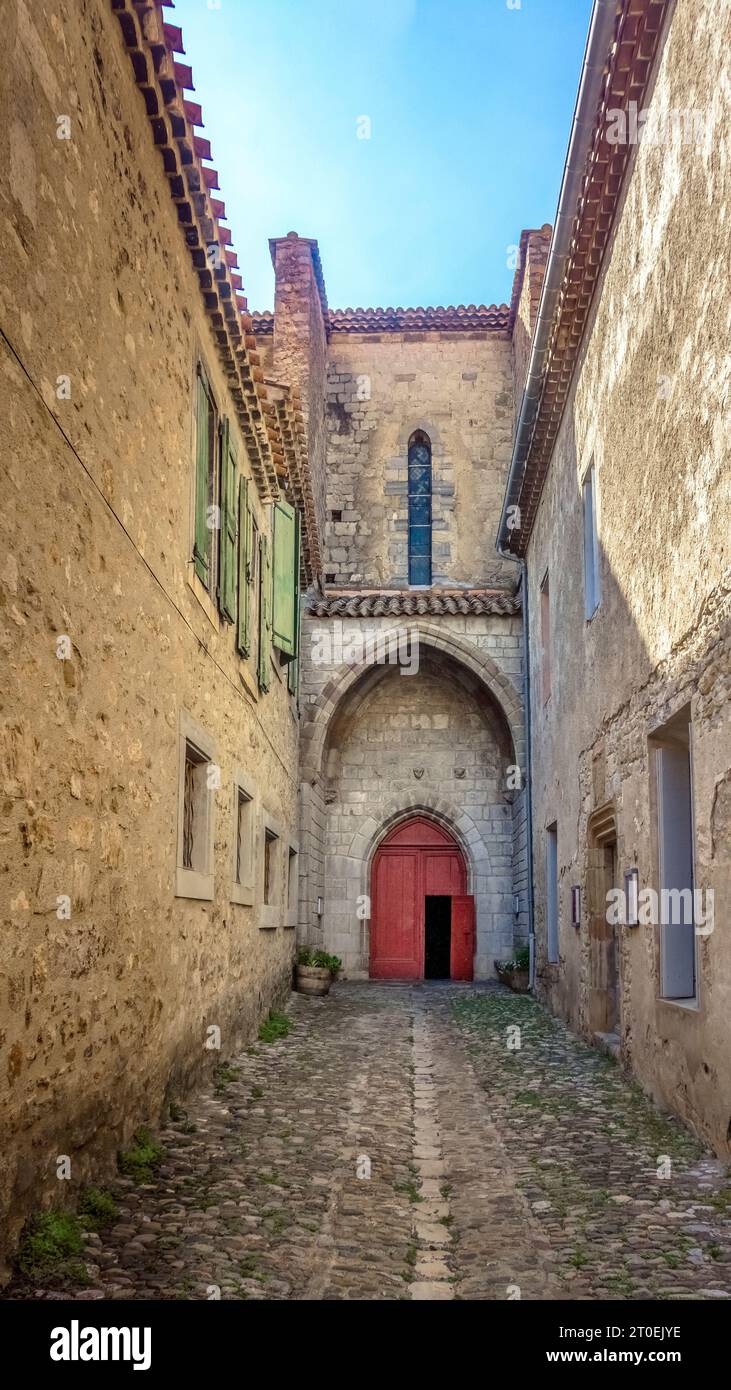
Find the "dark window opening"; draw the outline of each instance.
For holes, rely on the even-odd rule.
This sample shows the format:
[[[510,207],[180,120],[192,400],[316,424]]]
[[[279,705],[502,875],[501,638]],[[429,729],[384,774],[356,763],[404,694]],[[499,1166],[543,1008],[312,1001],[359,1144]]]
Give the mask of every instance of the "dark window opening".
[[[200,869],[205,855],[205,819],[207,790],[206,775],[208,760],[191,742],[186,741],[185,758],[183,813],[183,867],[189,869]]]
[[[408,451],[408,577],[410,585],[430,585],[432,581],[432,452],[429,436],[421,430],[416,430],[409,440]]]
[[[298,903],[298,883],[297,866],[298,852],[290,846],[288,858],[288,883],[287,896],[288,906],[290,910],[296,910]]]
[[[342,522],[342,517],[343,515],[342,510],[336,509],[338,510],[331,510],[330,517],[333,522]]]
[[[325,572],[325,583],[336,583],[336,574],[333,572]]]
[[[249,866],[251,829],[250,822],[252,800],[240,787],[237,793],[237,830],[236,853],[236,883],[244,884]]]
[[[451,898],[447,896],[426,896],[425,901],[425,962],[424,973],[426,979],[451,979]]]
[[[264,862],[264,903],[268,905],[274,901],[276,875],[275,870],[275,847],[279,837],[272,831],[265,829]]]

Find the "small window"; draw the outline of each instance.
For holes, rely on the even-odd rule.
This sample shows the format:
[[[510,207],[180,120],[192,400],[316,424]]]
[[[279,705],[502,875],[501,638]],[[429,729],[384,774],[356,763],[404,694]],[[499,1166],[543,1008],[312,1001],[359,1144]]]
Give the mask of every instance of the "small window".
[[[220,773],[214,759],[213,743],[209,736],[186,715],[181,714],[181,748],[179,768],[179,806],[176,895],[185,897],[213,899],[213,859],[214,795]]]
[[[657,822],[659,886],[661,993],[663,998],[694,1003],[697,994],[694,880],[694,834],[689,710],[654,735],[657,787]]]
[[[429,435],[418,429],[410,438],[408,448],[408,583],[413,586],[429,586],[432,581],[432,450]]]
[[[255,822],[257,799],[255,783],[240,770],[236,769],[233,790],[232,852],[230,900],[245,905],[253,905],[255,881]]]
[[[276,896],[278,887],[277,880],[277,849],[279,838],[271,829],[265,827],[264,838],[264,905],[274,905],[277,900]]]
[[[325,576],[325,582],[329,584],[333,584],[336,582],[337,576],[335,572],[326,572],[324,578]]]
[[[585,585],[585,615],[588,621],[593,615],[601,602],[599,551],[597,523],[597,497],[595,464],[592,464],[583,484],[584,565]]]
[[[183,868],[204,871],[206,862],[205,837],[208,799],[206,781],[207,758],[190,742],[186,740],[185,759],[183,820]]]
[[[330,511],[330,517],[331,521],[339,523],[343,521],[342,520],[343,514],[341,509],[335,509]]]
[[[555,822],[546,828],[546,923],[547,957],[549,963],[557,963],[559,959],[559,901],[558,878],[557,827]]]
[[[251,864],[250,826],[251,818],[251,799],[241,788],[237,788],[236,882],[242,885],[248,881]]]
[[[551,649],[549,576],[547,571],[540,588],[541,663],[542,691],[543,704],[547,703],[551,694]]]

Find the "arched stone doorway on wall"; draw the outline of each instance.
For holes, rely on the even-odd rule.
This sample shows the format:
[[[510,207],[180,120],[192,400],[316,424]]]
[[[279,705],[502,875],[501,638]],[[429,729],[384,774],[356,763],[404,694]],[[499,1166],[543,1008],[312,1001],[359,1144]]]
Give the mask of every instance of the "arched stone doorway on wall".
[[[441,825],[461,849],[467,873],[465,892],[474,896],[476,927],[474,974],[479,980],[494,976],[494,959],[507,959],[522,940],[523,923],[514,910],[514,886],[524,871],[525,793],[512,787],[508,775],[522,760],[524,743],[520,700],[515,680],[502,671],[487,651],[463,634],[418,620],[412,625],[418,638],[419,668],[407,674],[390,663],[343,665],[333,675],[314,663],[303,673],[303,688],[307,693],[301,743],[300,941],[321,946],[341,957],[346,978],[369,978],[370,968],[372,862],[386,835],[416,815]],[[390,621],[376,628],[380,634],[392,630]],[[342,643],[350,627],[343,621]]]
[[[370,977],[378,979],[441,978],[472,979],[475,946],[474,899],[466,894],[467,868],[459,843],[441,824],[416,814],[386,834],[375,852],[371,870]]]

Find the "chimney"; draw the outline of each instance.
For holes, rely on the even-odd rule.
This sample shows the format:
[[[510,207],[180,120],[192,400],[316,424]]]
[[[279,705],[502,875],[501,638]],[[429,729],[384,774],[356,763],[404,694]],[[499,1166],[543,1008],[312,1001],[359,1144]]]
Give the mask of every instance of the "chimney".
[[[518,413],[527,373],[530,349],[536,322],[542,286],[551,242],[552,228],[550,224],[545,224],[539,229],[526,230],[521,233],[519,249],[519,260],[514,279],[511,308],[515,417]]]
[[[326,441],[325,416],[327,361],[327,300],[317,242],[289,231],[286,237],[271,239],[269,243],[275,274],[274,330],[273,339],[273,375],[277,380],[299,388],[306,431],[311,477],[320,537],[325,535],[326,468]]]

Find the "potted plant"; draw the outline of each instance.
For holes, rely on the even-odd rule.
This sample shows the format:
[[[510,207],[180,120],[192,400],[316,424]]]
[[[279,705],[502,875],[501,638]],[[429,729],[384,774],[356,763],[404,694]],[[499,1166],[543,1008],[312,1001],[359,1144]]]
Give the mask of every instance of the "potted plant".
[[[331,955],[321,949],[301,948],[298,953],[296,967],[296,987],[298,991],[310,995],[322,996],[328,993],[332,982],[341,968],[342,962],[337,956]]]
[[[527,993],[529,989],[529,947],[523,947],[516,952],[512,960],[501,962],[495,960],[495,968],[500,980],[516,993]]]

